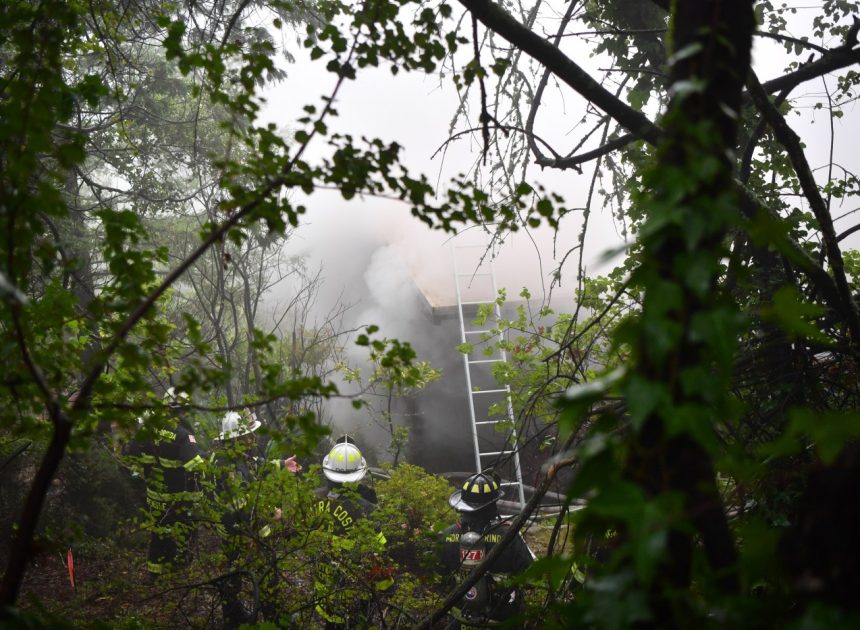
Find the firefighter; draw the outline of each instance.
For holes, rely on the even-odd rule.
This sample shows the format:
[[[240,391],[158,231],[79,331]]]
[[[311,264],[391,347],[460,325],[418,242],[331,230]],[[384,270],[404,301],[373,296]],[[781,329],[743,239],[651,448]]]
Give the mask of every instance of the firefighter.
[[[256,454],[256,432],[262,425],[254,413],[247,409],[240,412],[230,411],[222,419],[221,431],[217,437],[223,449],[213,458],[221,462],[222,468],[229,469],[227,476],[239,480],[239,486],[248,484],[267,472],[267,468],[286,470],[293,474],[301,473],[302,467],[298,462],[295,455],[285,459],[276,459],[268,460]],[[238,488],[227,490],[228,483],[221,483],[221,491],[230,493],[229,501],[233,509],[227,519],[231,524],[224,523],[229,528],[236,523],[249,520],[249,515],[246,509],[247,493]],[[274,514],[275,521],[282,517],[282,509],[276,508]]]
[[[219,485],[219,489],[222,495],[221,499],[226,501],[229,507],[222,520],[228,532],[235,530],[241,523],[249,520],[250,515],[246,508],[248,498],[245,485],[253,480],[252,468],[255,461],[253,454],[256,441],[255,433],[262,424],[251,411],[243,410],[242,412],[230,411],[222,418],[221,429],[217,439],[220,445],[219,451],[214,455],[214,459],[221,469],[222,475]]]
[[[146,487],[147,503],[153,520],[147,560],[147,568],[152,580],[168,570],[189,560],[189,546],[196,530],[193,519],[194,506],[201,496],[199,485],[200,468],[204,465],[195,437],[185,416],[190,399],[187,393],[177,391],[171,386],[163,396],[171,414],[166,426],[156,430],[151,438],[131,441],[126,452],[141,464]],[[141,428],[145,430],[144,422],[141,418]]]
[[[381,555],[386,541],[382,533],[377,533],[370,553],[363,557],[354,558],[355,541],[349,535],[357,523],[371,514],[376,506],[361,494],[359,482],[364,478],[369,466],[354,441],[344,435],[324,458],[322,466],[327,485],[318,492],[317,512],[324,517],[332,533],[331,549],[332,557],[330,562],[320,563],[315,582],[318,603],[315,609],[325,621],[325,628],[362,627],[361,617],[366,616],[371,598],[366,590],[357,585],[368,585],[377,592],[387,591],[393,584],[393,570],[382,566]]]
[[[449,497],[449,503],[460,515],[460,521],[443,531],[443,541],[440,548],[440,558],[443,569],[450,579],[464,578],[489,552],[502,538],[510,527],[509,520],[500,516],[496,502],[504,495],[498,476],[490,472],[481,472],[468,477],[463,485]],[[449,628],[459,628],[462,623],[468,626],[489,626],[498,625],[522,612],[522,594],[518,588],[504,585],[505,578],[521,573],[533,562],[535,557],[519,533],[481,578],[451,611],[453,620]]]
[[[221,448],[214,458],[222,470],[218,484],[219,498],[227,507],[221,518],[223,529],[226,556],[230,565],[230,571],[218,584],[225,627],[231,628],[255,621],[256,611],[242,603],[243,577],[250,565],[247,551],[249,542],[255,538],[260,540],[268,538],[272,533],[272,522],[282,518],[282,508],[274,508],[273,513],[260,519],[252,502],[258,494],[250,489],[250,485],[262,480],[263,476],[279,469],[284,469],[295,475],[302,469],[295,456],[282,460],[268,460],[257,455],[256,431],[263,425],[251,410],[245,409],[241,411],[230,411],[223,417],[218,438]],[[265,567],[255,567],[260,574],[260,607],[265,617],[272,619],[277,615],[275,598],[277,579],[274,564],[267,557]]]

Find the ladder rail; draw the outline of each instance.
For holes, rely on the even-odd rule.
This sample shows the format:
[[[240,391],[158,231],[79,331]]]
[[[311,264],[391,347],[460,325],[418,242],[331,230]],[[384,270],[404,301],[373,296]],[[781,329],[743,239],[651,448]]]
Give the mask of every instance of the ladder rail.
[[[464,315],[462,305],[462,298],[458,273],[458,266],[456,254],[456,249],[452,246],[452,255],[455,277],[456,297],[457,297],[461,344],[466,344],[466,339]],[[481,471],[480,451],[473,396],[470,394],[468,397],[468,404],[472,437],[474,449],[476,470]],[[467,389],[468,393],[472,391],[471,373],[470,373],[468,353],[463,353],[463,358]]]

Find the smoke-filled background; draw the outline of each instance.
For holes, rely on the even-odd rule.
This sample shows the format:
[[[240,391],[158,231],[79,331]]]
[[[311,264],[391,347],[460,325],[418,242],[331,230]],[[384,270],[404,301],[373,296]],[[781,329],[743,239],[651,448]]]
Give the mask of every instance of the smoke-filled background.
[[[296,200],[309,208],[302,225],[286,244],[290,255],[303,257],[310,269],[321,269],[323,282],[315,303],[316,315],[321,318],[338,304],[347,305],[341,324],[346,331],[372,324],[380,327],[378,335],[411,343],[419,356],[443,374],[413,399],[402,401],[395,415],[411,429],[405,458],[435,472],[470,471],[476,468],[469,416],[467,388],[462,355],[455,349],[460,340],[450,234],[434,231],[411,216],[408,205],[386,199],[368,198],[346,201],[336,192],[315,191],[313,198]],[[443,79],[405,74],[394,80],[388,70],[366,68],[357,81],[346,82],[337,98],[338,117],[328,122],[329,133],[345,133],[396,142],[402,147],[401,158],[414,175],[425,174],[433,184],[445,182],[459,173],[473,172],[482,148],[468,137],[448,143],[450,121],[459,107],[459,97]],[[573,260],[550,296],[551,275],[561,257],[578,242],[583,212],[574,210],[563,222],[557,240],[549,229],[517,233],[498,247],[495,268],[499,288],[504,288],[512,302],[526,286],[538,303],[552,299],[559,309],[572,311],[576,266]],[[280,127],[316,96],[328,94],[333,79],[302,60],[303,51],[296,51],[296,62],[285,67],[291,85],[302,84],[301,95],[277,87],[270,91],[261,119]],[[334,430],[356,432],[372,460],[386,458],[387,432],[373,423],[365,409],[356,411],[348,399],[329,400],[326,410]],[[591,220],[596,238],[588,242],[585,261],[589,270],[608,267],[600,263],[603,253],[621,242],[617,227],[609,214],[595,213]],[[564,195],[568,208],[583,203],[588,178],[571,178],[568,174],[545,173],[538,179],[549,189]],[[355,333],[345,344],[346,359],[354,367],[367,366],[367,350],[354,345]],[[285,302],[294,288],[285,283],[276,288],[271,303]],[[485,239],[473,229],[457,242],[484,243]],[[493,299],[492,291],[482,287],[475,299]],[[355,385],[339,383],[342,393],[356,391]],[[483,389],[490,385],[488,374],[479,375]],[[460,272],[469,272],[469,263],[462,262]]]
[[[317,211],[286,245],[289,255],[302,257],[310,268],[322,269],[322,281],[314,306],[315,318],[322,318],[339,304],[344,306],[341,329],[355,332],[343,338],[345,357],[351,367],[368,368],[367,349],[354,344],[355,335],[364,327],[372,324],[381,328],[377,335],[411,343],[419,358],[442,371],[442,377],[410,399],[397,401],[394,408],[395,421],[407,425],[410,432],[405,458],[435,472],[469,471],[475,468],[463,356],[455,347],[461,343],[453,260],[456,254],[461,274],[475,271],[486,237],[475,231],[456,237],[427,231],[400,208],[380,208],[371,202],[349,206],[333,197],[331,208]],[[499,288],[504,288],[513,302],[522,288],[528,286],[538,301],[544,299],[540,260],[530,238],[503,244],[494,263]],[[326,414],[334,433],[354,432],[372,460],[391,459],[385,452],[389,437],[384,426],[376,424],[367,409],[355,410],[348,398],[335,398],[326,404]],[[488,277],[478,277],[473,281],[465,277],[460,283],[463,300],[487,300],[495,297]],[[472,368],[475,384],[486,390],[493,386],[487,369]],[[283,303],[296,288],[286,281],[275,290],[272,303]],[[338,386],[343,394],[356,393],[359,386],[341,381]],[[489,435],[481,438],[484,443],[494,438]]]
[[[308,204],[307,222],[292,235],[287,247],[290,254],[303,257],[310,268],[321,269],[323,281],[315,306],[320,318],[337,304],[348,305],[341,322],[345,330],[374,324],[380,327],[380,335],[410,342],[422,358],[443,371],[441,380],[431,383],[415,401],[416,409],[399,410],[410,417],[411,438],[407,458],[434,471],[472,470],[475,466],[469,426],[463,357],[455,349],[459,339],[450,235],[431,230],[410,216],[408,205],[384,199],[343,200],[337,193],[316,192]],[[455,174],[472,171],[480,162],[481,144],[469,135],[448,144],[451,120],[460,104],[457,95],[437,79],[408,75],[392,78],[388,71],[367,69],[357,81],[345,84],[337,103],[349,103],[329,125],[329,130],[399,142],[403,160],[416,174],[423,173],[433,182],[445,182]],[[573,312],[578,253],[566,263],[560,285],[550,290],[553,272],[566,253],[579,242],[589,182],[588,175],[543,171],[530,174],[534,180],[562,196],[571,212],[563,219],[559,233],[553,236],[548,229],[517,233],[499,248],[495,266],[499,288],[505,288],[511,301],[527,286],[537,303],[551,300],[557,310]],[[261,119],[279,126],[290,119],[314,96],[328,94],[333,80],[302,60],[303,51],[297,51],[297,62],[286,67],[290,85],[304,85],[301,95],[275,88],[270,91]],[[624,241],[623,230],[600,201],[612,192],[596,190],[582,259],[587,274],[606,272],[611,266],[609,251],[617,254]],[[383,457],[386,438],[363,411],[354,410],[348,400],[332,400],[327,408],[335,430],[358,432],[377,457]],[[756,71],[765,78],[782,73],[782,53],[775,43],[757,39],[754,54]],[[536,130],[558,135],[558,125],[571,103],[544,103]],[[826,156],[830,148],[813,120],[800,129],[812,155]],[[355,368],[366,363],[365,350],[346,340],[346,358]],[[286,282],[275,289],[272,303],[286,299],[293,289]]]

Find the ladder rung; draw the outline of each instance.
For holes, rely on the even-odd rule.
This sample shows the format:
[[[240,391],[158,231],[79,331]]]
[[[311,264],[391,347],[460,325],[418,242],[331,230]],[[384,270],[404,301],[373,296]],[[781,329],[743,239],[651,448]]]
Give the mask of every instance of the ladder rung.
[[[471,331],[469,330],[465,330],[464,333],[467,334],[475,334],[490,333],[494,331],[488,330],[475,330]]]
[[[476,421],[475,424],[476,425],[499,424],[498,423],[503,421],[495,420],[492,420],[488,421]]]
[[[504,486],[518,486],[520,485],[519,482],[503,482],[499,485]]]
[[[469,364],[484,364],[489,363],[502,362],[502,359],[488,359],[484,360],[476,360],[468,361]]]
[[[483,457],[499,455],[506,454],[516,453],[516,451],[504,450],[505,451],[489,452],[484,452],[478,454],[482,457]]]
[[[490,390],[484,390],[472,391],[473,396],[474,395],[479,394],[484,394],[499,393],[503,392],[507,393],[508,389],[494,389]]]
[[[495,300],[492,300],[488,301],[468,301],[460,302],[461,307],[462,306],[469,305],[484,305],[495,304]]]

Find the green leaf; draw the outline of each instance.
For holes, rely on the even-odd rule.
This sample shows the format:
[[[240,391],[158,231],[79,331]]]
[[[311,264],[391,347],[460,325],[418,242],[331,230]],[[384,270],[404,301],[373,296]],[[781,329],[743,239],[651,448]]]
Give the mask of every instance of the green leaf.
[[[571,559],[558,555],[547,557],[539,558],[528,567],[526,571],[522,574],[522,577],[537,583],[548,581],[552,588],[557,589],[563,584],[570,574],[573,568],[573,563]]]
[[[503,58],[499,58],[494,61],[491,66],[492,72],[498,76],[502,76],[507,70],[510,66],[510,60]]]
[[[836,412],[797,408],[792,410],[789,415],[790,419],[786,435],[795,438],[804,435],[809,437],[821,459],[826,464],[831,464],[837,457],[848,443],[860,436],[860,412]]]
[[[672,54],[667,61],[668,65],[673,65],[678,62],[696,55],[703,51],[704,47],[702,43],[697,41],[689,44],[688,45]]]
[[[632,374],[623,387],[623,392],[626,399],[631,422],[634,428],[639,429],[648,416],[660,408],[670,405],[671,398],[664,383],[646,380],[642,375]]]
[[[831,341],[812,320],[823,314],[823,307],[806,302],[794,286],[784,286],[775,292],[771,304],[765,304],[761,309],[761,315],[763,319],[775,322],[792,338],[806,338],[827,344]]]
[[[624,520],[635,519],[645,505],[645,498],[640,488],[635,484],[619,480],[615,480],[611,482],[603,484],[597,492],[596,496],[589,500],[588,507],[589,511],[612,519],[619,519]]]
[[[574,385],[568,388],[565,393],[565,400],[570,403],[575,403],[592,402],[604,396],[624,378],[627,370],[623,367],[618,367],[602,377],[587,382]]]
[[[525,182],[520,182],[517,186],[516,191],[515,189],[515,194],[519,196],[524,196],[530,194],[534,191],[531,185]]]

